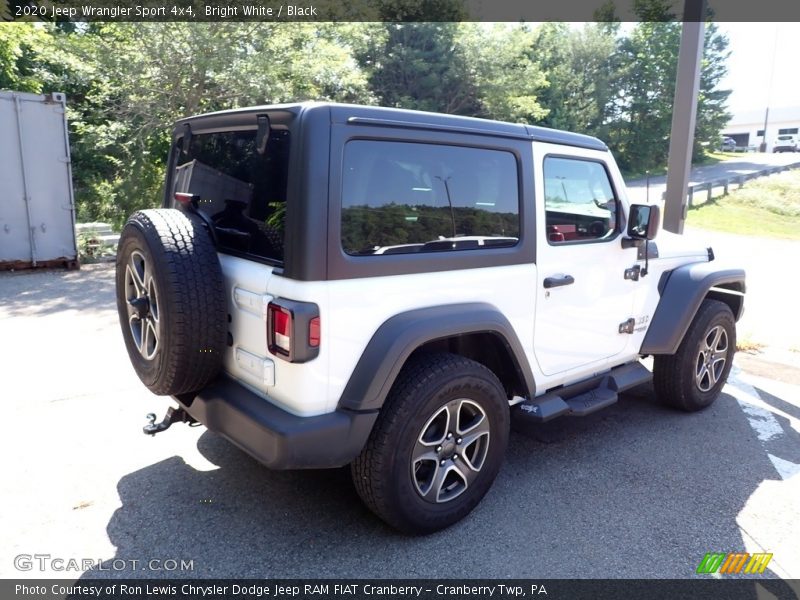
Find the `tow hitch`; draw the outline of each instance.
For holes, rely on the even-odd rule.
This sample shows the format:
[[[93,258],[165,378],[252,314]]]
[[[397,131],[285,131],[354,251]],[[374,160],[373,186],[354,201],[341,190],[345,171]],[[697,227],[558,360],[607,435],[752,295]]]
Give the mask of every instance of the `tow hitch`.
[[[170,407],[167,411],[165,416],[161,422],[155,423],[156,416],[153,412],[147,415],[148,424],[143,427],[143,433],[154,436],[155,434],[167,430],[173,423],[182,422],[192,425],[198,422],[181,407],[179,408]]]

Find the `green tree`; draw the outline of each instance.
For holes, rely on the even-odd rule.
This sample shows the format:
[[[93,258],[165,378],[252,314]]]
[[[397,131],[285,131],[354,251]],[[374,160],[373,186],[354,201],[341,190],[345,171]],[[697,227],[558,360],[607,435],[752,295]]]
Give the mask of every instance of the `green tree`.
[[[46,84],[49,68],[53,66],[53,54],[47,48],[48,34],[47,29],[43,26],[32,23],[0,23],[0,89],[6,89],[27,92],[40,93]]]
[[[472,23],[461,24],[457,41],[463,55],[466,68],[479,108],[475,115],[484,117],[515,122],[535,122],[547,113],[540,100],[547,83],[540,61],[535,54],[530,52],[531,30],[525,25],[496,25],[490,28]]]
[[[611,131],[613,143],[622,167],[632,171],[641,171],[665,164],[668,150],[668,140],[671,124],[678,50],[680,38],[680,23],[644,22],[638,24],[628,37],[621,39],[618,50],[618,60],[622,66],[616,81],[617,94],[614,99],[613,112],[619,121]]]
[[[4,36],[0,48],[20,48],[19,37],[23,33],[34,47],[4,60],[1,73],[10,88],[67,92],[76,196],[80,219],[109,219],[119,223],[133,210],[159,203],[172,122],[185,115],[246,105],[315,99],[357,102],[372,102],[367,80],[353,57],[353,46],[363,43],[354,27],[307,24],[237,23],[188,24],[184,23],[99,23],[72,29],[59,29],[52,26],[31,26]]]
[[[704,52],[701,69],[700,89],[695,133],[694,154],[695,159],[700,159],[709,151],[717,150],[720,139],[720,135],[730,119],[730,114],[727,109],[727,102],[732,90],[720,89],[720,83],[727,73],[727,60],[730,54],[727,37],[720,33],[717,25],[712,22],[707,22],[705,31]]]
[[[615,36],[613,28],[588,23],[581,29],[574,29],[563,23],[548,23],[538,27],[532,47],[532,54],[539,58],[549,85],[541,94],[541,101],[548,112],[541,122],[546,126],[602,136],[602,126],[606,119],[606,109],[610,96],[610,74],[615,45]]]
[[[462,0],[382,0],[368,9],[379,17],[397,22],[259,23],[106,23],[76,24],[0,23],[0,88],[41,93],[57,91],[67,94],[75,189],[80,219],[111,219],[119,224],[133,209],[158,204],[173,121],[187,115],[248,105],[316,99],[385,105],[522,122],[540,122],[549,126],[595,134],[611,144],[623,169],[639,171],[666,163],[681,25],[671,20],[671,0],[636,0],[634,7],[643,21],[623,36],[610,1],[598,10],[598,23],[578,28],[550,23],[535,28],[522,24],[491,25],[459,22],[463,12]],[[726,69],[727,41],[713,24],[708,24],[698,109],[696,155],[714,145],[727,118],[725,104],[729,92],[718,88]],[[424,14],[440,16],[440,22],[398,22]],[[330,4],[328,9],[348,12],[348,7]]]
[[[621,167],[625,170],[637,172],[662,167],[667,161],[682,24],[673,21],[672,3],[668,0],[636,0],[634,7],[642,21],[626,36],[620,38],[612,61],[610,89],[615,90],[607,106],[605,138],[614,150]],[[716,145],[721,130],[729,119],[725,104],[731,91],[718,89],[726,70],[727,40],[713,23],[707,23],[701,72],[695,136],[694,159],[702,158],[705,149]]]
[[[458,45],[459,23],[385,23],[385,34],[381,36],[360,57],[362,65],[370,69],[369,82],[381,105],[457,114],[474,114],[481,109],[470,74],[466,58]]]
[[[370,84],[380,103],[389,106],[516,121],[530,121],[540,118],[544,113],[537,96],[546,83],[537,61],[529,54],[530,30],[524,26],[497,25],[493,27],[471,23],[386,23],[383,34],[360,55],[361,65],[370,72]]]

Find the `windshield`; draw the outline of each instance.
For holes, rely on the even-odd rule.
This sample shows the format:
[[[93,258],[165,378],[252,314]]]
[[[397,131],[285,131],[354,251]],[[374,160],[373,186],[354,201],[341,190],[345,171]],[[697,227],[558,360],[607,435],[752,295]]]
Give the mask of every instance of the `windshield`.
[[[199,209],[211,218],[221,250],[253,256],[273,262],[283,262],[285,209],[288,172],[289,132],[285,130],[271,130],[265,154],[258,154],[256,147],[256,130],[225,132],[192,135],[188,152],[181,152],[182,141],[178,139],[172,192],[186,192],[200,196]]]

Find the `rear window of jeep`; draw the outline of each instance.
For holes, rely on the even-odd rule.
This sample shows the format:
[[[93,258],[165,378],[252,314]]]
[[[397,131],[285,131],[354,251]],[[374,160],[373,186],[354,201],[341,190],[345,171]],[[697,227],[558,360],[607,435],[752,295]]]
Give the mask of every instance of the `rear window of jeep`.
[[[352,140],[344,146],[341,235],[343,249],[350,255],[374,255],[463,250],[514,246],[518,243],[520,230],[518,170],[515,155],[505,151],[454,146],[390,141]]]
[[[256,147],[256,129],[242,131],[222,132],[192,135],[187,153],[178,149],[173,178],[173,192],[187,192],[200,196],[199,209],[210,217],[214,225],[221,250],[242,254],[281,263],[284,255],[284,228],[288,173],[289,147],[289,132],[285,130],[272,130],[264,153],[260,154]]]

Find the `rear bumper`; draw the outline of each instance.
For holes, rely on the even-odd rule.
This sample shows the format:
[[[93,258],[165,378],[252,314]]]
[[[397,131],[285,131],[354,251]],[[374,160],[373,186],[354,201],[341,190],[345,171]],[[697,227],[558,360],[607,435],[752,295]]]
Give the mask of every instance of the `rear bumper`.
[[[377,411],[361,412],[339,409],[331,413],[310,417],[296,416],[270,403],[233,380],[223,376],[193,396],[174,397],[188,413],[210,430],[220,434],[271,469],[330,468],[344,466],[356,457],[366,443],[377,416]]]

